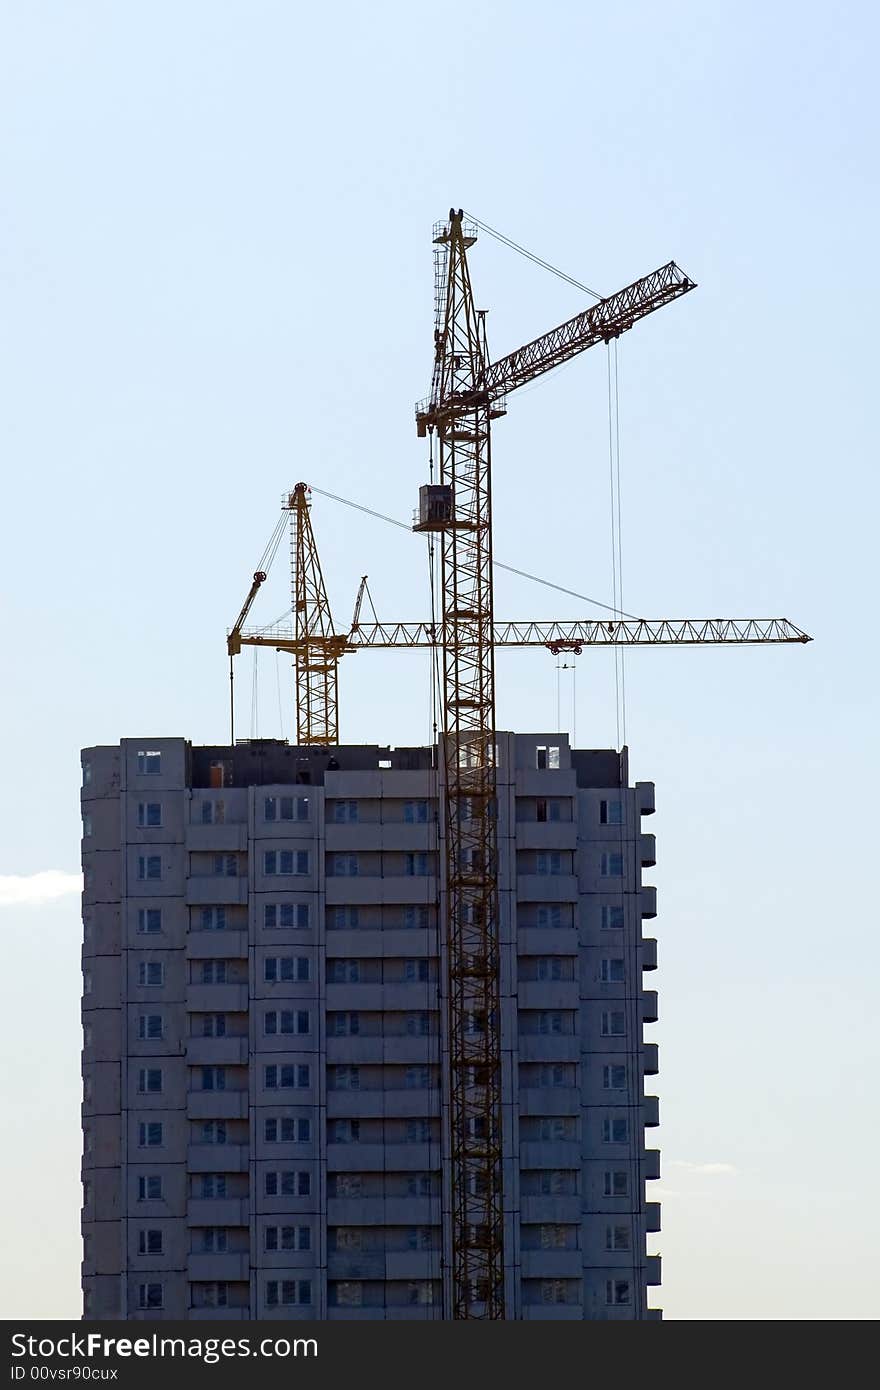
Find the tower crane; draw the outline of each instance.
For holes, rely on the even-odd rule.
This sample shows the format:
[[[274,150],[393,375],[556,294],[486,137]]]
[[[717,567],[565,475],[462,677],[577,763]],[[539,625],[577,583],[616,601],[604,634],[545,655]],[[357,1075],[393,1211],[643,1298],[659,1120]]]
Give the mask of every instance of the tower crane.
[[[595,646],[720,645],[809,642],[810,637],[786,619],[632,619],[495,623],[492,572],[491,421],[506,413],[506,395],[592,346],[612,341],[642,319],[696,287],[672,261],[494,363],[488,357],[484,311],[475,310],[467,255],[477,230],[452,208],[447,222],[434,226],[436,291],[432,396],[416,408],[417,433],[438,436],[439,480],[421,487],[416,531],[440,534],[442,614],[439,623],[361,623],[363,580],[350,631],[343,636],[334,630],[309,516],[306,484],[298,484],[287,501],[292,514],[294,627],[243,628],[260,576],[228,640],[230,657],[245,644],[293,653],[296,661],[298,742],[333,744],[338,741],[337,667],[339,656],[359,649],[442,648],[444,797],[450,1184],[452,1226],[451,1311],[454,1319],[505,1318],[502,1159],[501,1027],[499,989],[494,650],[500,646],[544,647],[555,653]]]

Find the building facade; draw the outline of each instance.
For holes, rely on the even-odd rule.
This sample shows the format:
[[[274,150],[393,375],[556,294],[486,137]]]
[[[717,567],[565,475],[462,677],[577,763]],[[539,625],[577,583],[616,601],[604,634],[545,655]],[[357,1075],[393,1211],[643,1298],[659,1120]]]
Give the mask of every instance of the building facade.
[[[443,823],[435,749],[299,748],[271,740],[199,748],[182,739],[131,739],[83,751],[83,1288],[86,1319],[439,1319],[449,1316],[449,1239],[444,1128]],[[507,1317],[517,1319],[654,1319],[647,1288],[659,1284],[659,1256],[647,1254],[647,1235],[659,1229],[659,1206],[646,1200],[646,1180],[659,1177],[659,1153],[645,1146],[645,1129],[658,1123],[658,1100],[645,1094],[645,1077],[657,1072],[657,1045],[644,1042],[643,1025],[656,1020],[656,995],[642,985],[657,956],[641,925],[656,913],[655,889],[641,885],[642,869],[654,863],[654,837],[641,831],[642,817],[655,810],[651,783],[628,784],[626,752],[571,750],[564,735],[497,735]]]

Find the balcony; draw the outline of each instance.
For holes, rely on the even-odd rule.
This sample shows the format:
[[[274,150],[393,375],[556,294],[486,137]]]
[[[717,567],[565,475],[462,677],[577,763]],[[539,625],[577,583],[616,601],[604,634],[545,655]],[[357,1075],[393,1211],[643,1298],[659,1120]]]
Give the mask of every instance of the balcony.
[[[518,982],[518,1002],[520,1009],[549,1010],[577,1010],[580,1004],[579,985],[576,981],[522,981]]]
[[[646,815],[655,813],[655,785],[651,782],[637,782],[635,786],[637,806],[640,815]]]
[[[368,1036],[358,1035],[354,1037],[328,1037],[326,1045],[327,1064],[348,1064],[355,1062],[360,1065],[375,1064],[423,1064],[438,1060],[439,1041],[436,1036]]]
[[[516,849],[521,850],[546,850],[574,850],[577,845],[577,826],[575,822],[550,822],[518,821],[516,825]]]
[[[248,1118],[248,1092],[244,1090],[236,1091],[222,1091],[194,1090],[187,1093],[187,1117],[193,1120],[216,1119]]]
[[[577,955],[579,947],[579,937],[577,928],[571,927],[550,928],[528,927],[520,927],[517,931],[517,948],[520,955]]]
[[[248,1062],[248,1040],[247,1036],[235,1037],[189,1037],[186,1042],[186,1062],[192,1065],[242,1065]]]
[[[440,1221],[440,1198],[400,1197],[380,1197],[355,1199],[351,1198],[329,1198],[327,1204],[327,1226],[370,1225],[383,1226],[389,1224],[405,1226],[420,1226],[437,1225]]]
[[[188,824],[185,829],[185,849],[190,852],[229,852],[246,851],[248,846],[248,826],[242,823],[208,824]]]
[[[243,1013],[248,1011],[248,986],[245,982],[236,984],[196,984],[187,986],[186,1005],[190,1012],[234,1013]],[[222,947],[218,947],[216,953],[222,952]]]
[[[517,876],[517,898],[519,902],[557,903],[562,902],[576,902],[578,898],[578,881],[575,875],[558,874],[554,875],[522,874]]]
[[[583,1253],[575,1249],[521,1250],[521,1270],[523,1278],[583,1278]]]
[[[225,1306],[221,1307],[190,1307],[187,1313],[187,1320],[215,1321],[250,1320],[249,1306],[245,1305],[240,1307]]]
[[[240,1144],[197,1144],[188,1146],[187,1155],[187,1167],[189,1172],[194,1173],[210,1172],[214,1173],[247,1172],[248,1166],[249,1146]]]
[[[247,932],[243,930],[193,930],[188,933],[186,939],[186,953],[188,958],[193,959],[213,958],[220,956],[227,959],[236,958],[248,958],[248,939]]]
[[[642,1017],[644,1022],[649,1023],[656,1022],[658,1018],[658,1000],[657,991],[653,990],[647,990],[642,992]]]
[[[388,1251],[385,1255],[385,1278],[389,1280],[414,1280],[435,1279],[439,1277],[442,1257],[439,1247],[433,1250]],[[438,1215],[436,1224],[440,1224]],[[439,1240],[439,1230],[437,1236]]]
[[[642,1122],[645,1127],[651,1127],[658,1126],[660,1122],[659,1109],[659,1098],[656,1096],[645,1096],[642,1103]]]
[[[648,970],[652,970],[657,968],[657,942],[655,938],[643,938],[640,945],[641,955],[641,967],[643,971]]]
[[[581,1105],[581,1093],[577,1087],[560,1087],[546,1088],[537,1087],[519,1089],[519,1111],[521,1115],[575,1115],[579,1113]]]
[[[520,1168],[562,1169],[566,1168],[577,1169],[581,1167],[581,1147],[577,1140],[549,1140],[547,1141],[525,1141],[520,1143]]]
[[[659,1232],[661,1229],[661,1210],[660,1203],[654,1202],[649,1202],[645,1204],[645,1230],[648,1232]]]
[[[645,1281],[648,1286],[655,1286],[660,1285],[662,1281],[661,1274],[661,1257],[658,1255],[649,1255],[645,1257]]]
[[[354,1169],[358,1172],[380,1172],[384,1170],[386,1149],[383,1144],[369,1144],[327,1143],[327,1172],[350,1172]]]
[[[519,1062],[578,1062],[580,1058],[581,1041],[575,1034],[561,1035],[550,1035],[520,1034],[518,1041]]]
[[[429,1117],[440,1113],[440,1092],[438,1087],[421,1089],[371,1090],[330,1090],[327,1094],[327,1118],[344,1117],[372,1118],[381,1117]]]
[[[186,1222],[190,1226],[221,1226],[225,1227],[248,1226],[249,1222],[250,1205],[248,1199],[190,1199],[187,1206]]]
[[[657,914],[657,893],[656,886],[642,886],[640,890],[640,914],[642,918],[654,918]]]
[[[436,933],[420,928],[393,928],[377,929],[369,928],[335,929],[331,927],[326,933],[325,948],[327,957],[362,958],[379,957],[416,958],[436,955]]]
[[[365,876],[330,876],[325,881],[325,899],[328,907],[339,905],[385,904],[389,905],[412,904],[433,904],[437,901],[438,885],[436,876],[410,876],[402,875],[393,877]]]
[[[248,898],[248,881],[246,876],[219,876],[187,877],[185,888],[185,903],[192,906],[233,905],[246,905]]]
[[[430,852],[436,849],[437,823],[420,823],[394,822],[374,823],[365,822],[353,824],[327,823],[325,827],[326,848],[328,852],[375,852],[379,851],[400,852]]]
[[[385,1269],[385,1251],[327,1251],[327,1279],[384,1280],[386,1276]]]
[[[647,1180],[655,1180],[660,1178],[660,1151],[655,1149],[648,1149],[643,1150],[642,1161],[642,1175]]]
[[[659,1052],[657,1043],[645,1043],[642,1047],[642,1055],[645,1075],[656,1075],[659,1070]]]
[[[581,1197],[573,1195],[565,1196],[540,1195],[521,1197],[521,1223],[548,1223],[579,1224],[582,1220]]]
[[[238,1282],[250,1280],[249,1253],[245,1252],[191,1253],[188,1258],[187,1267],[188,1280]]]

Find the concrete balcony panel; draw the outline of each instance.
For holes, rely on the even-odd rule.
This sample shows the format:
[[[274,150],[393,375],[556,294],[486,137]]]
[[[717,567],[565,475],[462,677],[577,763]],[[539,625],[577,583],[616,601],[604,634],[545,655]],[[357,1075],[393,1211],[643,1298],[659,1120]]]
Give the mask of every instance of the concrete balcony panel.
[[[327,957],[358,958],[368,957],[411,958],[429,957],[436,954],[436,934],[424,929],[389,928],[379,929],[363,928],[338,930],[330,928],[326,933],[325,948]]]
[[[192,1281],[214,1281],[237,1282],[248,1281],[250,1274],[250,1255],[246,1252],[223,1252],[219,1253],[191,1253],[188,1258],[187,1267],[187,1278]]]
[[[645,1204],[645,1228],[647,1232],[659,1232],[661,1229],[661,1207],[659,1202],[649,1202]]]
[[[579,934],[576,927],[551,928],[525,927],[518,929],[516,938],[518,954],[522,956],[529,955],[577,955],[579,947]]]
[[[659,1179],[661,1175],[660,1166],[660,1151],[656,1149],[647,1149],[643,1151],[642,1162],[642,1176],[647,1180],[654,1180]]]
[[[521,1250],[521,1270],[523,1278],[581,1278],[583,1273],[583,1253],[576,1249],[552,1249],[548,1250]]]
[[[539,1195],[522,1197],[520,1204],[521,1223],[550,1223],[579,1224],[582,1219],[582,1200],[580,1196]]]
[[[384,1004],[384,988],[381,983],[363,983],[328,984],[326,988],[326,1008],[327,1012],[344,1011],[382,1012]]]
[[[248,827],[245,823],[203,824],[187,824],[185,832],[185,844],[188,852],[231,852],[246,851],[248,847]]]
[[[216,1172],[245,1172],[248,1168],[249,1149],[247,1145],[227,1144],[192,1144],[187,1149],[187,1168],[191,1173]]]
[[[654,834],[643,834],[638,837],[638,861],[642,867],[653,867],[656,863],[656,842]]]
[[[645,1257],[644,1265],[645,1271],[645,1281],[648,1286],[656,1286],[660,1285],[662,1281],[661,1274],[661,1257],[658,1255],[649,1255]]]
[[[645,1043],[642,1048],[642,1055],[645,1075],[656,1075],[659,1071],[659,1052],[657,1043]]]
[[[246,905],[248,898],[248,881],[245,875],[233,877],[219,875],[213,876],[187,878],[185,888],[185,901],[187,905],[195,906],[228,905]]]
[[[187,989],[186,1006],[190,1012],[243,1013],[248,1011],[248,986],[245,982],[237,984],[201,984],[189,985]]]
[[[213,930],[193,930],[188,933],[186,939],[186,955],[191,959],[214,958],[220,956],[226,959],[235,958],[248,958],[248,936],[245,930],[224,930],[219,931]]]
[[[439,1088],[430,1089],[396,1090],[330,1090],[327,1094],[327,1118],[348,1117],[366,1118],[387,1117],[429,1117],[439,1112]]]
[[[552,1141],[525,1141],[520,1144],[520,1169],[581,1169],[581,1146],[577,1140],[554,1140]]]
[[[437,880],[435,876],[407,876],[391,877],[330,876],[325,880],[325,898],[327,906],[371,904],[375,905],[434,904],[437,899]]]
[[[326,1052],[328,1064],[422,1064],[436,1061],[438,1045],[437,1037],[404,1036],[400,1037],[371,1037],[358,1035],[354,1037],[331,1037],[327,1039]]]
[[[647,990],[642,992],[642,1015],[643,1021],[647,1023],[656,1022],[658,1018],[658,998],[657,991],[653,990]]]
[[[385,1166],[385,1147],[381,1144],[365,1144],[327,1143],[327,1172],[381,1172]]]
[[[217,1308],[199,1307],[200,1308],[190,1307],[187,1312],[187,1320],[194,1321],[233,1321],[238,1320],[245,1321],[250,1319],[250,1312],[248,1306],[235,1307],[225,1306]],[[286,1318],[294,1310],[284,1310]]]
[[[583,1307],[579,1301],[577,1304],[555,1304],[547,1305],[539,1304],[525,1305],[522,1310],[522,1320],[559,1321],[583,1321]]]
[[[440,1272],[441,1252],[439,1248],[433,1250],[388,1251],[385,1255],[386,1279],[414,1280],[437,1279]]]
[[[327,1255],[327,1278],[332,1279],[355,1280],[385,1280],[385,1254],[381,1251],[329,1251]]]
[[[186,1062],[195,1065],[240,1065],[248,1063],[248,1037],[189,1037],[186,1043]]]
[[[359,852],[393,851],[400,852],[429,852],[436,849],[436,825],[429,823],[420,824],[401,822],[342,824],[328,823],[325,828],[326,851]]]
[[[652,970],[657,968],[657,942],[655,938],[643,938],[640,944],[641,960],[641,966],[642,970]]]
[[[651,1127],[658,1126],[660,1122],[659,1107],[659,1098],[656,1096],[645,1096],[642,1103],[642,1122],[645,1127]]]
[[[187,1117],[191,1120],[248,1118],[248,1091],[190,1091],[187,1096]]]
[[[579,894],[577,876],[564,874],[552,875],[522,874],[517,877],[517,898],[519,902],[557,903],[562,902],[576,902]]]
[[[640,815],[646,815],[655,813],[655,785],[651,782],[636,782],[635,787],[637,808]]]
[[[642,886],[640,890],[640,914],[642,918],[654,918],[657,914],[657,891],[655,886]]]
[[[578,1087],[536,1087],[520,1089],[518,1093],[519,1111],[521,1115],[575,1115],[579,1113],[581,1105],[581,1093]]]
[[[345,1198],[329,1198],[327,1205],[327,1226],[352,1226],[365,1225],[384,1226],[390,1224],[408,1226],[427,1226],[439,1224],[440,1218],[440,1198],[376,1197],[359,1199]]]
[[[389,1144],[384,1148],[386,1171],[409,1172],[428,1172],[439,1168],[439,1146],[436,1142],[432,1145],[428,1144],[400,1142]],[[421,1200],[426,1202],[432,1200],[426,1198]]]
[[[250,1217],[250,1202],[246,1199],[190,1199],[187,1205],[186,1221],[189,1226],[221,1226],[225,1227],[248,1226]]]
[[[520,1034],[518,1041],[519,1062],[579,1062],[581,1053],[581,1040],[576,1034],[560,1035],[530,1035]]]
[[[560,798],[573,797],[577,795],[576,773],[570,769],[554,769],[520,768],[515,771],[515,792],[517,796],[545,798]]]
[[[574,850],[577,846],[577,825],[574,821],[562,822],[545,822],[521,821],[516,823],[516,849],[521,850],[535,849],[540,850]]]
[[[518,985],[518,1003],[520,1009],[549,1010],[578,1010],[580,1001],[580,987],[577,981],[521,981]]]

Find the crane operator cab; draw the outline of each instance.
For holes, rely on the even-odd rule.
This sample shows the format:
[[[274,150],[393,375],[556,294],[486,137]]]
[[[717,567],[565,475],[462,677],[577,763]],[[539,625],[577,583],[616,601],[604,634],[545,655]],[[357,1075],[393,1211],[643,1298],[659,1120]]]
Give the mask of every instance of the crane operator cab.
[[[443,531],[449,529],[454,523],[454,503],[452,486],[443,484],[429,484],[421,487],[419,491],[419,510],[414,520],[413,531],[420,532]]]

